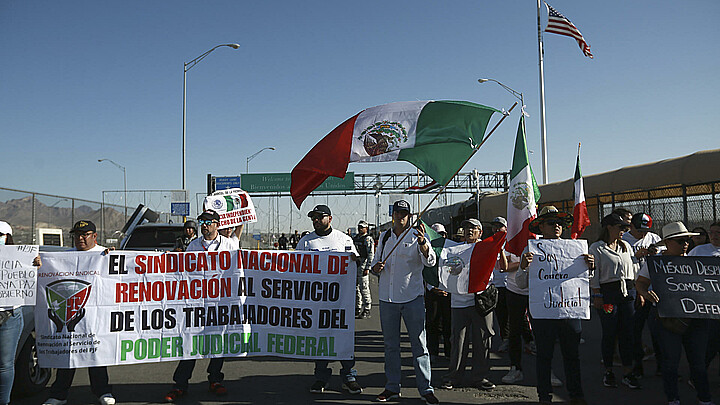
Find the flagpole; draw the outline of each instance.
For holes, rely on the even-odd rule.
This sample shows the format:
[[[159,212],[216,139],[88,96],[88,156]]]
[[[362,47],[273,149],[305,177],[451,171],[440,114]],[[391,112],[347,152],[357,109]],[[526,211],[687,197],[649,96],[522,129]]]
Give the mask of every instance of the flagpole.
[[[469,157],[464,161],[453,175],[440,189],[425,207],[418,215],[417,222],[420,222],[421,218],[433,203],[446,188],[452,180],[462,169],[499,126],[505,119],[518,103],[516,101],[507,112],[503,113],[503,117],[499,120],[491,130],[476,147],[474,147],[473,151]],[[393,247],[386,255],[383,260],[381,256],[380,262],[384,264],[389,256],[391,255],[410,230],[413,229],[415,224],[412,226],[408,227],[398,239]],[[391,228],[388,232],[392,232]]]
[[[543,60],[544,54],[542,37],[541,14],[541,0],[537,0],[537,13],[538,35],[539,74],[540,100],[540,114],[541,136],[542,169],[543,184],[548,184],[547,152],[546,135],[545,112],[544,78],[544,67]]]

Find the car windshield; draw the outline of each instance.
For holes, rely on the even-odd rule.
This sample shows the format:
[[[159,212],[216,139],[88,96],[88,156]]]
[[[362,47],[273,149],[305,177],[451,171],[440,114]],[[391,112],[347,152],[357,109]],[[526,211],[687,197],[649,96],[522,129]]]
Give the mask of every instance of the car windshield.
[[[168,249],[172,249],[177,238],[183,235],[183,227],[137,227],[132,233],[125,246],[125,249],[142,248]]]

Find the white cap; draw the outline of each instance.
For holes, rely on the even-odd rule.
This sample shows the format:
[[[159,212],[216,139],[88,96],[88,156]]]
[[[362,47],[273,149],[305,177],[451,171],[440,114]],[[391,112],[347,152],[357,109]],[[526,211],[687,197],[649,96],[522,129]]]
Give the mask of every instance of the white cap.
[[[12,229],[10,225],[6,222],[2,221],[0,221],[0,234],[8,234],[12,235]]]
[[[431,226],[431,227],[434,231],[438,233],[442,232],[446,232],[446,230],[444,226],[440,223],[436,223]]]

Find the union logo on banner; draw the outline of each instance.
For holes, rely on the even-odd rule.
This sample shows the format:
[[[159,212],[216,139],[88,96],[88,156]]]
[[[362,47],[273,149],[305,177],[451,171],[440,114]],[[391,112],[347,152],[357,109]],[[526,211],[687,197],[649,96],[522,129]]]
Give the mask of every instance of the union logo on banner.
[[[68,332],[73,332],[78,322],[84,317],[85,313],[84,307],[88,300],[92,287],[90,283],[82,280],[73,279],[67,280],[54,281],[46,286],[46,295],[48,306],[48,316],[52,320],[56,327],[56,332],[61,332],[65,325]]]

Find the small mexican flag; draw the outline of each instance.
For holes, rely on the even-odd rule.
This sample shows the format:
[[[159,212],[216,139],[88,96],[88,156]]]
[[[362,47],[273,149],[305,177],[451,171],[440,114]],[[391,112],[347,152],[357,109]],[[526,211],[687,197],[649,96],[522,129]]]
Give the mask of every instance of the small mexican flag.
[[[524,115],[521,115],[516,138],[511,174],[511,179],[507,199],[507,251],[519,256],[527,245],[529,237],[535,237],[528,230],[529,223],[536,217],[537,202],[541,195],[529,162],[525,131]]]
[[[481,143],[490,118],[497,109],[464,101],[415,101],[392,103],[369,108],[346,120],[316,144],[294,168],[291,174],[291,194],[295,203],[299,207],[308,195],[320,185],[329,176],[344,178],[349,162],[406,161],[414,165],[440,184],[446,184],[472,154],[475,147]]]
[[[580,237],[584,231],[586,227],[590,225],[590,221],[585,200],[584,186],[583,177],[582,179],[580,164],[579,146],[575,172],[574,177],[574,206],[573,215],[574,221],[571,230],[571,238],[576,239]]]

